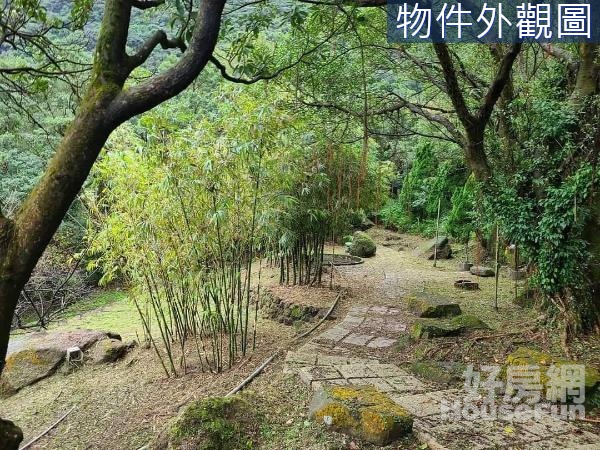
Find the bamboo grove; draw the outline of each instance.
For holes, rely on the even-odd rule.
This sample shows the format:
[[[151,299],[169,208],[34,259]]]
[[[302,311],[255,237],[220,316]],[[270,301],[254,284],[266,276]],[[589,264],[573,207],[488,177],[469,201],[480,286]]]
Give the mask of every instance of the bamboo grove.
[[[371,158],[363,187],[353,184],[361,165],[361,147],[339,145],[337,149],[323,137],[309,131],[310,117],[290,118],[275,100],[259,103],[252,95],[227,88],[221,93],[235,103],[215,121],[172,115],[165,111],[148,116],[135,126],[121,128],[97,171],[95,196],[89,199],[96,216],[96,230],[91,233],[90,267],[101,267],[104,273],[103,283],[122,281],[133,287],[133,297],[148,341],[168,375],[176,377],[192,367],[219,372],[226,369],[255,346],[260,294],[260,272],[263,262],[281,266],[281,283],[304,284],[321,283],[322,261],[327,240],[351,230],[351,221],[363,216],[353,194],[360,188],[364,202],[375,201],[384,191],[390,167]],[[192,123],[180,129],[178,121]]]

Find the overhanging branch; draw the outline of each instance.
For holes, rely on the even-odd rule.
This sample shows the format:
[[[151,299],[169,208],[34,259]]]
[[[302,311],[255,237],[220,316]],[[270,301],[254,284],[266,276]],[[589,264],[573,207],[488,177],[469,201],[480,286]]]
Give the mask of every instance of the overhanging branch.
[[[485,125],[489,120],[495,106],[510,78],[513,65],[516,58],[520,52],[522,47],[521,43],[512,44],[509,50],[503,58],[495,78],[490,86],[481,106],[478,113],[478,120]]]
[[[131,6],[138,9],[143,10],[149,9],[152,8],[163,5],[165,2],[165,0],[131,0]]]
[[[164,49],[171,49],[178,48],[184,53],[186,49],[186,46],[182,39],[178,38],[173,39],[169,39],[165,32],[162,30],[157,30],[154,34],[149,37],[142,45],[135,54],[128,57],[129,68],[132,70],[144,63],[156,47],[159,45]]]

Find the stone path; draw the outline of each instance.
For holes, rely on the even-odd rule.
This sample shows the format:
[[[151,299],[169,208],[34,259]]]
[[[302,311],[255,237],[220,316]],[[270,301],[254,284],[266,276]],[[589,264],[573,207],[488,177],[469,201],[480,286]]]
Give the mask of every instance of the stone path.
[[[376,359],[353,356],[357,351],[388,347],[394,344],[398,337],[407,331],[400,310],[383,306],[359,307],[350,308],[344,320],[314,337],[308,342],[295,351],[288,352],[284,371],[298,375],[302,381],[316,391],[326,383],[338,385],[374,386],[396,403],[411,413],[414,418],[413,430],[421,442],[427,443],[430,449],[449,450],[490,449],[506,448],[539,450],[578,449],[600,449],[600,436],[580,430],[571,423],[559,420],[546,415],[535,420],[531,419],[523,422],[479,419],[471,420],[449,421],[442,416],[442,401],[452,402],[467,397],[467,393],[458,389],[436,390],[393,364],[382,364]]]

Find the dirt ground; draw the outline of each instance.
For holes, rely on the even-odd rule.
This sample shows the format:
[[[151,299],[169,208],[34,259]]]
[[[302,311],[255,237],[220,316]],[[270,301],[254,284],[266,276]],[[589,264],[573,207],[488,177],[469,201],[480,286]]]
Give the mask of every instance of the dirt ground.
[[[69,374],[58,374],[25,389],[8,399],[0,400],[0,417],[13,420],[23,428],[26,442],[40,433],[75,405],[73,412],[57,427],[31,448],[38,449],[137,449],[143,446],[191,399],[224,394],[237,385],[267,358],[280,348],[292,349],[303,342],[291,342],[300,329],[261,318],[258,328],[257,349],[227,372],[217,375],[196,371],[175,379],[166,377],[152,350],[139,346],[117,363],[100,366],[89,365]],[[378,243],[377,255],[356,266],[342,266],[334,271],[333,286],[346,292],[335,311],[339,319],[351,305],[377,305],[402,306],[402,297],[412,293],[422,293],[453,298],[461,305],[463,312],[478,315],[492,330],[480,331],[461,338],[443,338],[421,342],[401,342],[392,348],[379,351],[378,358],[413,369],[417,376],[430,377],[431,370],[419,371],[421,361],[432,361],[446,368],[453,363],[459,371],[462,364],[470,362],[503,362],[507,354],[520,345],[527,344],[560,356],[559,336],[550,326],[538,325],[539,311],[514,306],[515,284],[504,276],[500,276],[498,310],[494,309],[495,278],[466,277],[480,283],[481,291],[461,291],[452,284],[465,275],[456,271],[459,258],[439,261],[434,269],[432,262],[413,255],[412,250],[424,241],[419,238],[374,228],[370,232]],[[262,444],[257,448],[277,450],[327,450],[371,447],[353,443],[351,439],[328,431],[308,420],[307,407],[311,396],[307,389],[291,375],[283,375],[283,359],[280,355],[247,390],[256,398],[256,409],[263,412],[266,420],[261,425]],[[54,329],[96,328],[105,330],[110,327],[128,338],[135,338],[140,327],[133,309],[124,295],[91,312],[80,312],[56,325]],[[276,287],[277,295],[305,304],[322,306],[331,304],[337,295],[322,287]],[[596,336],[572,343],[573,355],[586,364],[600,366],[600,340]],[[443,369],[433,381],[450,385],[457,382],[451,370]],[[273,286],[277,284],[277,271],[263,268],[263,283]],[[421,448],[413,441],[399,443],[388,448]],[[343,252],[343,248],[337,247],[328,251]],[[327,274],[323,283],[330,283]],[[521,283],[516,289],[525,289]]]

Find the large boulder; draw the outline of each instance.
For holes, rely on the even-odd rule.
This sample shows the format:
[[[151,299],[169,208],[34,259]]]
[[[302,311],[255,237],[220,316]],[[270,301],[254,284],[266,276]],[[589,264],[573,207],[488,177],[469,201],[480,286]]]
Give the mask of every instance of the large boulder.
[[[254,448],[258,443],[260,421],[257,417],[256,409],[247,400],[240,396],[232,396],[230,397],[212,397],[192,402],[170,423],[150,445],[151,450],[182,450],[186,449],[209,450],[224,450]]]
[[[20,444],[23,439],[23,434],[20,428],[10,421],[6,420],[0,419],[0,448],[4,450],[18,450]]]
[[[0,392],[3,396],[12,395],[24,387],[35,383],[55,373],[64,360],[66,352],[64,350],[56,348],[30,348],[11,354],[6,360],[6,364],[0,382]]]
[[[91,360],[98,364],[114,362],[122,358],[130,347],[130,344],[125,343],[120,340],[110,338],[106,338],[97,342],[90,351]]]
[[[83,351],[90,349],[99,340],[120,337],[115,334],[89,330],[75,330],[77,331],[53,332],[39,332],[28,335],[26,339],[22,338],[17,346],[12,347],[6,360],[6,364],[0,380],[0,394],[4,396],[11,395],[23,388],[54,374],[65,360],[67,349],[78,347]]]
[[[462,334],[468,330],[474,330],[489,329],[487,324],[475,316],[466,314],[453,317],[449,319],[429,318],[420,318],[415,320],[411,327],[410,332],[411,336],[415,339],[437,337],[457,336]]]
[[[470,269],[470,273],[473,275],[481,277],[491,277],[495,276],[495,271],[491,268],[483,266],[472,266]]]
[[[349,386],[324,386],[315,393],[310,408],[311,417],[317,422],[321,423],[334,430],[377,445],[387,445],[397,439],[408,434],[412,431],[413,419],[409,413],[395,403],[388,397],[373,387]]]
[[[430,318],[437,318],[455,316],[460,315],[462,311],[458,303],[451,300],[439,297],[429,296],[408,296],[404,298],[404,300],[407,306],[411,309],[413,313],[419,317]]]
[[[376,245],[372,238],[366,233],[361,231],[358,231],[353,234],[352,240],[348,246],[348,253],[353,256],[357,256],[362,258],[371,257],[375,255],[376,251]]]
[[[444,236],[441,236],[436,239],[435,238],[428,241],[414,250],[413,255],[416,256],[426,258],[433,261],[436,252],[437,254],[437,259],[448,259],[452,257],[452,250],[449,244],[448,238]]]

